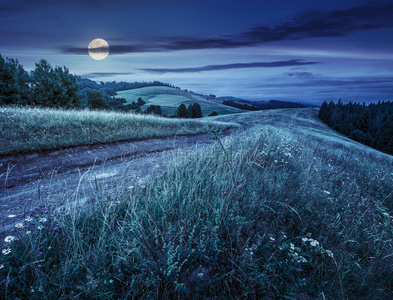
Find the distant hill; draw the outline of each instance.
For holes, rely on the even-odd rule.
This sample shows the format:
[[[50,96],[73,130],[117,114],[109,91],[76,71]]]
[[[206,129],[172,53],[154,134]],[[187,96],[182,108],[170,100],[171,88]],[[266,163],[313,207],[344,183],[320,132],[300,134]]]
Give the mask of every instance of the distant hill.
[[[303,108],[307,107],[307,105],[300,103],[295,102],[278,100],[262,101],[251,101],[229,96],[225,97],[221,97],[217,100],[221,100],[223,104],[229,106],[241,109],[243,110],[254,111],[269,109],[295,108]]]
[[[163,115],[171,116],[175,114],[179,105],[183,103],[187,106],[194,103],[199,103],[202,109],[203,116],[205,117],[215,111],[220,115],[236,113],[242,112],[242,110],[237,108],[224,105],[217,99],[212,96],[198,94],[185,90],[168,86],[151,86],[117,92],[116,97],[123,98],[128,102],[124,105],[137,101],[140,97],[147,103],[140,108],[144,109],[151,105],[161,105]]]

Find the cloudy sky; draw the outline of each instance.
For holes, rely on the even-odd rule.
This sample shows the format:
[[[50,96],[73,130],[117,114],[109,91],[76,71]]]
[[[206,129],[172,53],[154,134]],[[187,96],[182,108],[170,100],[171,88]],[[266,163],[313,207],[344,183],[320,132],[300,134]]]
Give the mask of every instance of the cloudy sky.
[[[98,81],[148,81],[159,80],[201,93],[211,93],[220,96],[233,96],[254,100],[267,100],[271,99],[292,100],[319,104],[325,100],[364,101],[393,100],[393,0],[363,0],[225,0],[110,0],[2,0],[0,4],[0,54],[4,57],[17,58],[27,70],[33,69],[35,63],[44,58],[54,66],[67,66],[71,72]],[[103,38],[110,44],[110,55],[104,60],[98,61],[91,59],[86,48],[93,38]]]

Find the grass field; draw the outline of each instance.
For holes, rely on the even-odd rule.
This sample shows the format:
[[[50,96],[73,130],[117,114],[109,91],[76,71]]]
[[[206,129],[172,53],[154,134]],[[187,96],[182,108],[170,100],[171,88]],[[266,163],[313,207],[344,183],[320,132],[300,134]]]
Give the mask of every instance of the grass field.
[[[225,129],[232,125],[218,122],[172,119],[164,118],[156,116],[138,115],[131,113],[126,113],[95,111],[84,110],[80,111],[33,108],[0,107],[0,155],[55,149],[73,146],[96,144],[128,140],[133,140],[176,135],[206,133],[212,128]]]
[[[295,114],[288,110],[249,113],[249,121],[256,126],[240,134],[222,139],[218,136],[216,146],[194,156],[172,162],[173,166],[161,176],[132,190],[127,189],[127,182],[118,182],[118,192],[102,198],[99,191],[90,207],[57,213],[45,207],[32,211],[23,223],[17,225],[12,236],[6,237],[0,258],[0,294],[2,298],[52,299],[60,297],[72,299],[94,298],[101,299],[129,299],[133,298],[162,299],[206,298],[215,299],[392,299],[393,293],[393,158],[355,142],[350,142],[317,120],[315,111],[308,109]],[[247,123],[245,114],[222,117]]]
[[[175,114],[179,105],[183,103],[187,106],[194,103],[199,103],[201,106],[204,118],[214,111],[215,111],[220,115],[243,112],[239,109],[223,105],[222,105],[220,101],[209,99],[200,95],[169,87],[148,87],[118,92],[116,96],[124,98],[130,103],[136,101],[140,97],[147,103],[141,108],[144,109],[150,105],[161,105],[163,114],[170,116]]]

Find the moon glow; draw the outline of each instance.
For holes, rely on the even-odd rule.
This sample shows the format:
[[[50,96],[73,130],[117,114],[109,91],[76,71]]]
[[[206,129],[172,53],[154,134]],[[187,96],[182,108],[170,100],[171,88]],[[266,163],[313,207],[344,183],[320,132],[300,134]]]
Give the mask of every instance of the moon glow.
[[[106,58],[108,56],[109,52],[109,45],[105,40],[98,38],[91,41],[88,47],[88,52],[91,57],[96,60],[102,60]]]

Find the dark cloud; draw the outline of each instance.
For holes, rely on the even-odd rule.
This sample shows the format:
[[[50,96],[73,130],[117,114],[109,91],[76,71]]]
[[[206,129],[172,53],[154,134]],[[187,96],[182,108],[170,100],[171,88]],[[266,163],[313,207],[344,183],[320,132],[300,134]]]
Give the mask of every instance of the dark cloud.
[[[133,9],[137,8],[152,5],[164,1],[164,0],[137,0],[130,1],[114,0],[109,1],[105,0],[70,0],[64,1],[42,0],[3,0],[0,6],[0,14],[6,15],[11,14],[29,12],[39,10],[43,7],[59,8],[72,6],[74,10],[81,8],[100,10],[109,8],[111,9],[115,8]],[[166,1],[171,1],[169,0],[165,0]]]
[[[200,67],[180,68],[151,68],[139,69],[141,70],[152,73],[190,73],[206,71],[225,70],[229,69],[252,68],[265,68],[284,67],[302,65],[307,65],[316,64],[319,62],[306,62],[302,60],[296,59],[297,60],[292,60],[269,62],[260,62],[244,63],[240,63],[217,65],[209,65]]]
[[[226,48],[255,45],[268,42],[288,40],[298,40],[310,38],[325,37],[343,37],[355,32],[377,29],[389,28],[393,28],[393,3],[385,2],[378,2],[373,4],[369,3],[364,5],[340,10],[320,11],[311,11],[303,13],[272,26],[262,25],[256,26],[248,31],[239,34],[222,36],[214,38],[174,37],[152,39],[139,44],[129,45],[119,45],[111,46],[111,54],[117,54],[139,52],[150,52],[180,50],[197,49]],[[60,50],[65,53],[85,53],[87,50],[80,48],[64,48]]]
[[[308,80],[303,81],[305,82],[297,83],[292,82],[288,83],[284,83],[262,84],[256,87],[263,88],[268,88],[291,87],[308,87],[306,88],[315,87],[325,87],[329,86],[334,87],[339,87],[352,88],[356,89],[362,87],[372,88],[391,87],[391,83],[393,79],[392,77],[384,77],[380,78],[364,79],[348,78],[344,78],[340,80],[329,78],[313,80],[314,79]]]
[[[315,74],[308,72],[288,72],[284,73],[286,76],[295,77],[310,77],[315,76]]]
[[[393,27],[393,3],[385,2],[364,5],[341,10],[321,11],[311,11],[300,14],[273,27],[268,27],[263,25],[258,26],[240,36],[249,38],[249,40],[261,43],[282,40],[298,40],[307,38],[324,37],[341,37],[346,36],[353,32],[384,28],[389,28]]]
[[[109,77],[121,75],[130,75],[134,73],[128,72],[91,72],[93,73],[88,73],[83,75],[83,77],[90,78],[105,77]]]

